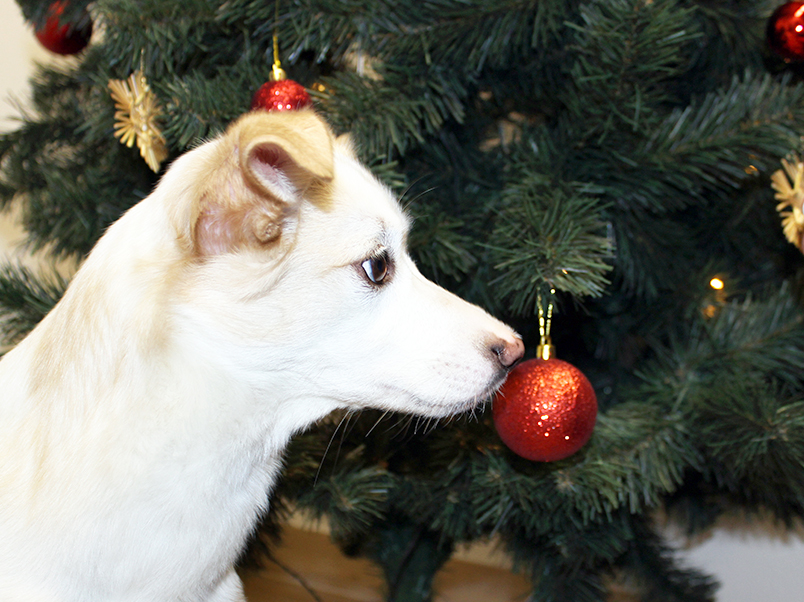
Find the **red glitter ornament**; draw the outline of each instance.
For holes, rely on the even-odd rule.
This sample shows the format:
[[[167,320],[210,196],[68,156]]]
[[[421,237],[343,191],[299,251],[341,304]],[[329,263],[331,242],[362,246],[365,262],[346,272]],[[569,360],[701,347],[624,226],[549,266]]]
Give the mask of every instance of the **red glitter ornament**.
[[[767,24],[766,33],[767,42],[771,50],[786,61],[804,61],[804,2],[788,2],[778,7],[772,14]]]
[[[251,110],[263,109],[270,111],[277,111],[294,110],[310,106],[312,102],[307,90],[295,81],[288,79],[283,79],[276,81],[270,81],[263,84],[252,97]]]
[[[44,25],[40,28],[35,30],[35,36],[44,47],[52,52],[62,55],[71,55],[79,53],[88,45],[92,32],[93,25],[88,13],[84,10],[78,20],[73,23],[63,22],[61,18],[64,11],[70,4],[65,0],[57,0],[48,7],[47,13],[48,17]]]
[[[596,421],[597,401],[593,387],[583,373],[571,364],[555,358],[528,360],[515,367],[494,400],[493,413],[495,428],[505,444],[516,454],[533,461],[554,461],[566,458],[579,450],[590,439]]]

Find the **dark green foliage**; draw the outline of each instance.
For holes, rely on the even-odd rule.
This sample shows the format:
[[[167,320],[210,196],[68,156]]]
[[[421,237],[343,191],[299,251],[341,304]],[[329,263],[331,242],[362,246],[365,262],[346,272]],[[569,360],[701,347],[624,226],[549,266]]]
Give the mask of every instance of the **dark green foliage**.
[[[763,43],[765,21],[778,2],[747,0],[430,0],[283,0],[278,7],[273,0],[97,0],[90,10],[104,32],[70,68],[40,70],[33,84],[34,105],[18,130],[0,137],[0,203],[19,206],[31,247],[81,259],[111,222],[150,191],[157,179],[136,153],[113,139],[114,110],[107,83],[142,68],[165,111],[160,121],[172,159],[238,118],[271,71],[273,33],[278,30],[284,67],[292,78],[310,87],[317,107],[339,133],[350,131],[360,155],[396,194],[415,221],[409,244],[423,273],[517,325],[531,351],[538,342],[537,296],[556,302],[553,333],[560,355],[583,369],[595,385],[601,410],[594,435],[584,450],[551,465],[527,462],[506,450],[494,432],[489,411],[440,425],[372,413],[332,417],[293,440],[281,484],[252,556],[264,555],[291,505],[326,521],[346,553],[367,555],[383,568],[390,600],[428,600],[434,574],[458,544],[494,537],[534,584],[533,601],[606,601],[608,584],[619,575],[640,587],[644,601],[700,602],[713,599],[714,582],[680,565],[652,527],[653,512],[664,505],[694,533],[730,509],[768,512],[785,523],[804,516],[804,328],[802,324],[803,255],[784,240],[768,179],[786,154],[800,150],[804,121],[804,91],[799,72],[769,55]],[[56,301],[67,284],[9,266],[0,275],[0,304],[9,344],[19,339]],[[40,23],[49,0],[19,0],[27,17]],[[724,278],[727,288],[716,294],[706,284],[714,274]]]
[[[50,310],[57,303],[67,286],[67,281],[57,274],[38,276],[30,269],[24,266],[6,264],[0,271],[0,317],[3,323],[5,341],[10,344],[16,342],[26,335]]]
[[[693,570],[679,567],[673,558],[672,552],[651,529],[642,520],[631,520],[633,532],[628,549],[622,560],[622,569],[644,587],[644,599],[659,602],[686,602],[711,600],[717,585],[713,580]]]
[[[718,486],[726,489],[748,507],[762,507],[770,509],[775,515],[789,522],[804,511],[804,460],[802,453],[804,438],[804,404],[800,393],[787,392],[784,387],[757,384],[748,385],[740,383],[723,383],[706,397],[707,406],[701,410],[700,438],[706,442],[707,474]]]
[[[381,525],[373,525],[378,531],[378,537],[372,539],[359,549],[360,553],[372,559],[382,568],[387,585],[386,600],[390,602],[405,602],[409,600],[426,600],[432,598],[432,580],[436,573],[452,553],[452,546],[435,531],[430,531],[420,524],[391,514],[387,516]]]
[[[599,201],[579,187],[566,193],[543,177],[529,175],[517,180],[503,190],[499,215],[489,243],[496,269],[503,273],[495,282],[500,284],[499,295],[510,298],[510,309],[519,314],[536,315],[537,295],[545,285],[579,296],[602,294],[607,283],[606,276],[611,267],[607,262],[613,252],[608,238]]]

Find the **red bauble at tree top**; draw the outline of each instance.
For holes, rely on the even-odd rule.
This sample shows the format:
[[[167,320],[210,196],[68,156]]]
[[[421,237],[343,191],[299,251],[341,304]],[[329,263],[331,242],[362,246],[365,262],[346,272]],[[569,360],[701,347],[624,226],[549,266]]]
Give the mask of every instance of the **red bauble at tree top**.
[[[493,418],[496,430],[507,447],[520,456],[533,461],[555,461],[569,457],[586,444],[593,432],[597,414],[597,399],[592,385],[581,371],[567,362],[552,357],[527,360],[514,368],[493,402]]]
[[[300,109],[311,105],[312,101],[306,89],[295,81],[288,79],[278,79],[280,80],[265,82],[252,97],[251,110],[283,111]]]
[[[80,14],[79,18],[73,22],[63,21],[64,10],[69,7],[69,2],[65,0],[57,0],[48,6],[47,19],[43,26],[35,30],[35,36],[44,47],[54,53],[62,55],[72,55],[81,52],[89,43],[93,27],[90,16],[85,9]]]
[[[804,61],[804,2],[787,2],[778,7],[769,18],[766,30],[766,36],[768,45],[773,52],[786,61],[791,62]]]

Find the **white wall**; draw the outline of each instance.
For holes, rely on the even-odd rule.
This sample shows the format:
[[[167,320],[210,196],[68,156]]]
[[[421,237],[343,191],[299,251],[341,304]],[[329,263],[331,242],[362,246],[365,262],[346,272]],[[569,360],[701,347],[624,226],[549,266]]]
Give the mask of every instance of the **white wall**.
[[[770,521],[750,521],[737,517],[727,517],[720,521],[717,527],[699,541],[693,543],[669,536],[680,547],[686,547],[682,557],[686,566],[698,568],[717,578],[722,583],[716,598],[718,602],[804,602],[804,529],[799,525],[793,531],[786,531],[774,526]]]
[[[718,602],[802,602],[804,598],[804,530],[800,529],[794,534],[776,532],[766,527],[756,528],[732,523],[716,529],[708,539],[692,547],[685,554],[688,563],[716,575],[723,584],[718,596]],[[18,7],[13,0],[0,0],[0,130],[14,128],[13,116],[18,115],[15,105],[7,100],[12,96],[22,100],[28,97],[28,81],[34,61],[66,60],[54,56],[42,48],[24,22]],[[9,225],[8,218],[0,220],[0,255],[7,253],[21,240],[21,231]]]

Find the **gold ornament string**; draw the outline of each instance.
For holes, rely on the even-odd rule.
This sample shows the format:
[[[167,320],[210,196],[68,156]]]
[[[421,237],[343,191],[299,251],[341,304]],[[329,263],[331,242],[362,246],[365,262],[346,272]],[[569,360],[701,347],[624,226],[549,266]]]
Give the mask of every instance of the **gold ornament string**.
[[[286,73],[281,67],[281,62],[279,58],[279,45],[278,40],[279,18],[279,0],[277,0],[275,4],[275,18],[273,38],[273,57],[272,72],[270,78],[273,81],[280,81],[286,79]]]
[[[541,293],[537,293],[537,303],[539,327],[540,339],[540,343],[537,349],[537,358],[546,360],[555,357],[555,348],[552,343],[550,334],[553,309],[553,305],[552,301],[548,302],[547,308],[545,312]],[[551,287],[550,292],[551,298],[555,293],[555,289]]]

